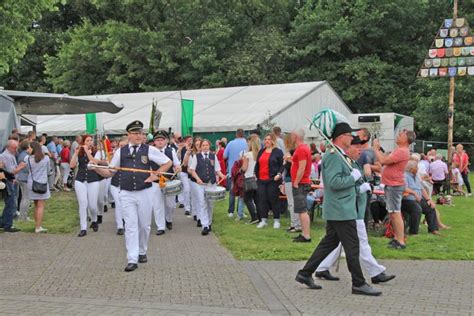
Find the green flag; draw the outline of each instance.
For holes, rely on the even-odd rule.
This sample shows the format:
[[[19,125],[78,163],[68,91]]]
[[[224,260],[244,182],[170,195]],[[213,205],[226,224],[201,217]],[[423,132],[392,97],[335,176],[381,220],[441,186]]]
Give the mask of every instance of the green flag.
[[[182,136],[188,135],[192,135],[193,133],[193,116],[194,100],[185,99],[181,99],[181,132]]]
[[[86,132],[91,135],[95,134],[96,132],[97,126],[96,113],[88,113],[84,116],[86,116]]]

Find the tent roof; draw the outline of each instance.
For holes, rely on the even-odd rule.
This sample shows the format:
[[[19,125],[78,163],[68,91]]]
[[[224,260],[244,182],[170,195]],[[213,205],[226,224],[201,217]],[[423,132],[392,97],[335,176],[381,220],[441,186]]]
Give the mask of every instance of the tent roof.
[[[238,128],[248,130],[253,129],[271,116],[273,118],[294,105],[301,99],[312,93],[321,87],[330,85],[325,81],[314,82],[263,85],[191,90],[137,93],[120,94],[93,96],[99,98],[105,98],[115,103],[124,104],[124,109],[117,114],[104,113],[98,116],[107,134],[121,134],[128,123],[137,119],[142,121],[147,129],[149,125],[151,106],[154,99],[157,103],[157,109],[163,112],[159,128],[166,128],[170,127],[174,130],[180,130],[181,112],[181,99],[194,99],[194,132],[211,132],[234,131]],[[86,131],[84,115],[61,115],[59,116],[44,116],[38,117],[37,131],[49,134],[65,135],[73,135]],[[352,111],[344,104],[348,112]],[[336,94],[331,88],[330,92]]]

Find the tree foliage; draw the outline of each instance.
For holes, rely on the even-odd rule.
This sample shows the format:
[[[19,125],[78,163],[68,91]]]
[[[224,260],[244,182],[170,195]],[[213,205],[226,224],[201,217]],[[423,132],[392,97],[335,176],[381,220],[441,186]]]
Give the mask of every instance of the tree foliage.
[[[51,9],[57,1],[49,0],[36,1],[36,16],[19,10],[31,2],[6,0],[19,5],[16,11],[23,12],[21,20],[27,31],[32,19],[38,19],[37,27],[26,32],[28,40],[22,40],[23,33],[17,36],[23,50],[17,50],[14,58],[25,57],[15,66],[12,58],[2,60],[3,65],[13,65],[8,73],[0,77],[0,83],[9,88],[43,91],[65,92],[74,95],[165,90],[323,80],[327,80],[355,112],[392,111],[415,116],[417,128],[422,137],[444,139],[446,134],[448,90],[446,79],[417,79],[417,72],[443,19],[451,15],[451,2],[444,0],[233,0],[158,0],[152,1],[130,0],[71,0],[59,5],[57,11],[45,13],[40,21],[37,14]],[[469,139],[471,135],[467,124],[473,113],[470,109],[474,84],[472,77],[457,80],[455,137],[459,140]],[[460,16],[468,16],[469,23],[474,27],[474,2],[460,0]]]

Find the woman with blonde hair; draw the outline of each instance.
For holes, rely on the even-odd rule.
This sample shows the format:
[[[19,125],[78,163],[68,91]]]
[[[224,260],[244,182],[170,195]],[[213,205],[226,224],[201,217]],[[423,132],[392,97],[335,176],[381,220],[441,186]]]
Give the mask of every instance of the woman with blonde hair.
[[[244,202],[248,209],[250,214],[251,218],[248,223],[251,224],[255,224],[259,222],[260,217],[259,207],[257,197],[257,180],[255,176],[255,166],[258,154],[261,147],[260,140],[257,135],[253,135],[248,138],[248,152],[244,154],[243,159],[242,167],[242,171],[244,171]]]
[[[268,215],[270,208],[273,212],[274,221],[273,228],[277,229],[280,228],[280,207],[279,196],[280,192],[279,185],[281,184],[283,168],[283,153],[277,146],[276,136],[270,132],[264,139],[264,147],[259,152],[256,159],[255,172],[257,179],[257,195],[260,206],[261,214],[261,221],[257,226],[258,229],[267,226]]]

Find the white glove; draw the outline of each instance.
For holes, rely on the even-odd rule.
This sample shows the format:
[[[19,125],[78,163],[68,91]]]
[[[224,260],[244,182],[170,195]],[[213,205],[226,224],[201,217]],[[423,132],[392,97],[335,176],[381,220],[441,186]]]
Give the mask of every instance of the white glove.
[[[355,181],[359,180],[362,176],[360,171],[357,169],[352,169],[351,174],[351,175],[354,179]]]
[[[359,186],[360,193],[371,192],[371,187],[369,183],[365,182]]]

